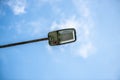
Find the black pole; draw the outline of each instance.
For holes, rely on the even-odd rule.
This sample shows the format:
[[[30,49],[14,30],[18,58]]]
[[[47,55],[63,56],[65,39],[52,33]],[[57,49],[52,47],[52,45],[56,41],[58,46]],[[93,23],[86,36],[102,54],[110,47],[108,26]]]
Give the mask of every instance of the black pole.
[[[9,47],[20,45],[31,43],[36,42],[47,40],[49,39],[47,38],[40,38],[42,39],[38,39],[26,41],[14,43],[2,45],[0,45],[0,48],[4,48]]]

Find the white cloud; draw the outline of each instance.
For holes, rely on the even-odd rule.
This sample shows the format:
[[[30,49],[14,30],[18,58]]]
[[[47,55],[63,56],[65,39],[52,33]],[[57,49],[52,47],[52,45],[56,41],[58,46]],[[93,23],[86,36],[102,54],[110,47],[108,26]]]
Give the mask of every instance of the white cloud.
[[[59,29],[70,28],[76,28],[77,29],[79,25],[79,21],[74,20],[77,18],[75,16],[71,16],[71,18],[67,19],[61,20],[60,24],[56,22],[53,22],[51,26],[51,30]]]
[[[15,30],[16,34],[16,36],[20,35],[29,36],[33,36],[31,37],[35,36],[39,36],[40,32],[41,34],[42,28],[41,30],[43,21],[42,20],[38,20],[26,22],[26,21],[23,20],[21,21],[18,23],[19,22],[14,23],[11,25],[9,27],[10,30]]]
[[[90,8],[88,7],[89,3],[88,0],[72,0],[74,4],[77,9],[78,13],[82,14],[82,17],[87,18],[91,17],[90,14]]]
[[[41,30],[41,24],[43,24],[39,22],[41,21],[34,21],[36,22],[32,22],[29,24],[31,28],[32,34],[31,35],[33,36],[39,34],[40,34]]]
[[[5,12],[0,9],[0,15],[3,16],[5,15]]]
[[[78,56],[79,55],[83,57],[83,58],[87,58],[89,55],[89,54],[93,53],[93,52],[95,49],[92,43],[90,42],[89,42],[85,44],[82,44],[80,48]]]
[[[25,12],[26,6],[26,0],[12,0],[14,1],[11,0],[9,1],[8,1],[7,5],[8,3],[8,5],[12,10],[15,15],[17,15],[25,13],[26,11]]]

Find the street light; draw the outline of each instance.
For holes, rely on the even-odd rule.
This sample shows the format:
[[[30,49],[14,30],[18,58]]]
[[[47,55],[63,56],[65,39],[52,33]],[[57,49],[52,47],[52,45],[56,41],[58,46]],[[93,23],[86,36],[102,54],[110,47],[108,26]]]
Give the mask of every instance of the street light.
[[[8,44],[2,45],[0,45],[0,48],[4,48],[9,47],[20,45],[31,43],[36,42],[47,40],[49,41],[49,45],[52,46],[60,45],[68,43],[75,42],[76,40],[76,32],[74,28],[66,28],[68,29],[63,29],[55,31],[49,32],[48,34],[48,38],[44,38],[32,40],[20,42]]]
[[[76,32],[74,28],[68,28],[70,29],[65,29],[54,31],[48,33],[49,45],[53,46],[58,45],[64,44],[76,41]]]

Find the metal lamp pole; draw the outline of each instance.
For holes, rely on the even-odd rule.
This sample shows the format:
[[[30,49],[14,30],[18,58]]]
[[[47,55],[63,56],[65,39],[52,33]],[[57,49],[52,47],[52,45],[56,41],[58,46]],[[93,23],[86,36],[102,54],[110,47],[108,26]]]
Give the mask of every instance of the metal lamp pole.
[[[41,41],[48,40],[48,38],[40,38],[42,39],[37,39],[26,41],[14,43],[4,45],[0,45],[0,48],[13,47],[11,46],[23,45],[24,44],[37,42]]]

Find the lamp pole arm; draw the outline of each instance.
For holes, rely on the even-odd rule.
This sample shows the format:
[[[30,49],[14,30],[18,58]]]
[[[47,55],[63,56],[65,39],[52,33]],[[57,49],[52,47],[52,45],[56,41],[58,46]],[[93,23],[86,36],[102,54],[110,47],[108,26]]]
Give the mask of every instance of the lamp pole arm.
[[[1,45],[0,44],[0,48],[12,47],[13,46],[21,45],[30,43],[37,42],[41,41],[48,40],[48,38],[39,38],[41,39],[36,39],[27,41],[19,42],[9,44]]]

